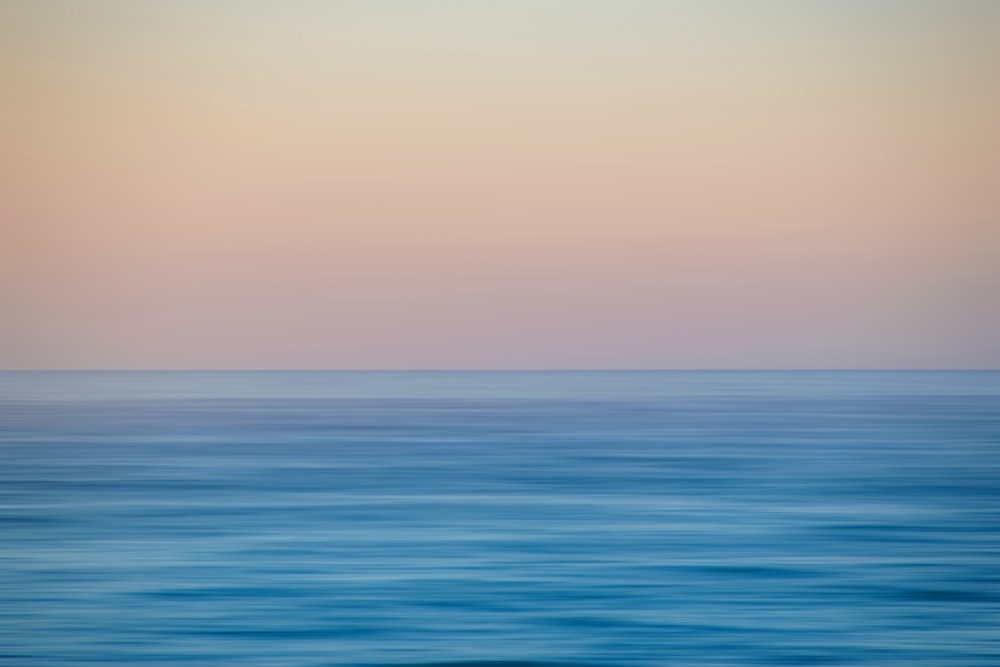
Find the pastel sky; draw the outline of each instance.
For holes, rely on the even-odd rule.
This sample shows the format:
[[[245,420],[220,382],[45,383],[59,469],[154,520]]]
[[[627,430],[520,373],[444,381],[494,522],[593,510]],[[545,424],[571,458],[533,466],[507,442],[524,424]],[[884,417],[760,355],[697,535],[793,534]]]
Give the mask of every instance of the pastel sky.
[[[12,123],[1,163],[10,189],[3,229],[0,358],[2,368],[183,369],[1000,368],[1000,234],[997,226],[1000,3],[972,0],[7,0],[0,23]]]

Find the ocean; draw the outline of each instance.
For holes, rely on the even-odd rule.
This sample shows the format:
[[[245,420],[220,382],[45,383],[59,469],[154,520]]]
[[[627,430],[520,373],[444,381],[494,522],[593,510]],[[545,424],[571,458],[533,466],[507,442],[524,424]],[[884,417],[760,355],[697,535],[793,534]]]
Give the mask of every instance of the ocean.
[[[145,666],[170,667],[592,666],[679,667],[851,665],[867,667],[995,667],[1000,664],[1000,372],[679,372],[5,372],[0,381],[0,664],[21,667]]]

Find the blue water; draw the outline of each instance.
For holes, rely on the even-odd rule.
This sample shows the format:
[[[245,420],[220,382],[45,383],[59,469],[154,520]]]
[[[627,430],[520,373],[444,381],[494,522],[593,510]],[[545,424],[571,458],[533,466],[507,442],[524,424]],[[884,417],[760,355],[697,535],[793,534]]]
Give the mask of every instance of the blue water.
[[[1000,664],[1000,372],[167,372],[143,373],[0,373],[0,557],[0,664],[21,667],[140,665],[199,667],[306,667],[455,664],[640,666],[847,665],[882,667],[994,667]]]

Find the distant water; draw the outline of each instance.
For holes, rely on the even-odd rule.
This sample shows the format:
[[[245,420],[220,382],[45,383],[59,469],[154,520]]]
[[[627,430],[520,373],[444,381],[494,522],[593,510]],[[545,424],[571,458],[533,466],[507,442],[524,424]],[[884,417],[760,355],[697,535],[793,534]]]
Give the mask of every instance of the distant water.
[[[0,373],[0,664],[21,667],[143,666],[172,667],[346,667],[444,665],[743,666],[995,667],[1000,664],[1000,372],[145,372],[141,373]]]

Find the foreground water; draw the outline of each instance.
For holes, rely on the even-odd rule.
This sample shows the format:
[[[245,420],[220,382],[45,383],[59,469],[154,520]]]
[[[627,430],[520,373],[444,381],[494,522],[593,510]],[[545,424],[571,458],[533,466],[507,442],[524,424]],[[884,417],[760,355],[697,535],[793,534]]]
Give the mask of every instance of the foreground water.
[[[880,667],[996,667],[1000,656],[1000,372],[942,372],[212,373],[0,373],[0,517],[3,578],[0,582],[0,664],[21,667],[152,665],[167,667],[354,667],[490,661],[626,666],[849,665]]]

